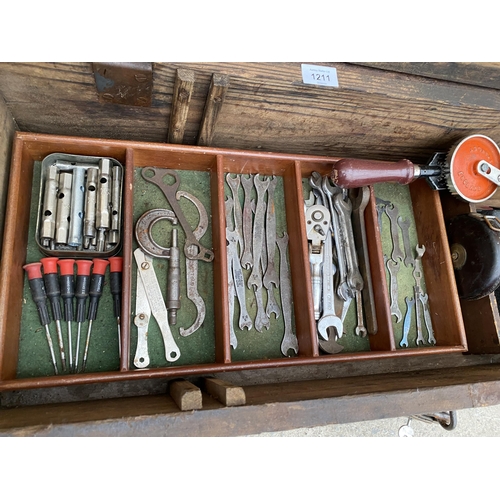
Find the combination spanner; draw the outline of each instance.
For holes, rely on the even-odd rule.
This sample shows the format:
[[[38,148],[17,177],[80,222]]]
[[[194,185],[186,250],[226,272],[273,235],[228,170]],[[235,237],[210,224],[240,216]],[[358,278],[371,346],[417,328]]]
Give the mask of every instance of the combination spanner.
[[[322,303],[323,309],[322,315],[317,324],[318,333],[323,339],[328,340],[329,334],[327,330],[331,327],[335,329],[337,337],[341,337],[343,333],[343,324],[340,317],[336,316],[334,297],[335,297],[334,282],[334,276],[336,269],[333,263],[332,250],[332,239],[330,230],[328,230],[324,246],[323,279],[322,287],[323,297]]]

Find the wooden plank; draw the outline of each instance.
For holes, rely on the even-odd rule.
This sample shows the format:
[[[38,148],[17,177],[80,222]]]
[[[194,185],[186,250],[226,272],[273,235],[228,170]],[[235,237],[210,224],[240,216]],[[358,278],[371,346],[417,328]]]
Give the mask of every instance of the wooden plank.
[[[0,63],[0,89],[21,130],[59,134],[163,142],[166,136],[176,69],[188,69],[196,72],[196,82],[191,101],[184,137],[184,144],[196,144],[206,98],[213,73],[226,73],[231,79],[231,99],[226,99],[223,112],[219,114],[213,145],[218,147],[358,158],[391,159],[406,157],[417,162],[425,162],[434,151],[448,149],[457,140],[470,133],[484,133],[500,143],[498,115],[500,96],[497,90],[427,78],[344,63],[317,63],[337,67],[340,88],[328,88],[302,84],[300,63],[233,63],[155,63],[152,106],[147,108],[99,103],[90,63]]]
[[[202,394],[200,388],[186,380],[177,380],[169,383],[169,391],[170,395],[181,411],[198,410],[202,408]]]
[[[195,78],[195,74],[192,70],[177,69],[172,101],[172,106],[169,125],[168,138],[168,143],[182,143],[183,141],[190,103],[193,92]]]
[[[204,381],[205,388],[208,393],[226,406],[237,406],[244,405],[246,401],[245,391],[242,387],[236,386],[226,381],[212,377],[206,377]]]
[[[0,128],[1,132],[0,137],[0,252],[2,247],[3,233],[5,218],[6,204],[9,178],[12,147],[15,132],[17,129],[17,125],[1,94],[0,95]]]
[[[200,127],[200,132],[198,138],[198,146],[208,146],[212,145],[216,125],[229,85],[229,78],[227,75],[214,73],[211,82]]]
[[[172,400],[163,396],[147,396],[61,405],[50,405],[0,410],[0,436],[233,436],[254,434],[266,431],[274,431],[405,416],[416,414],[500,404],[500,382],[498,378],[498,366],[490,365],[457,370],[432,370],[399,374],[389,374],[370,377],[349,377],[344,379],[246,386],[247,405],[226,408],[210,397],[203,400],[203,409],[195,412],[180,412]]]
[[[392,71],[453,82],[479,86],[499,90],[500,88],[500,63],[496,62],[483,62],[479,63],[475,62],[403,62],[374,62],[364,63],[358,62],[357,64],[383,70]]]

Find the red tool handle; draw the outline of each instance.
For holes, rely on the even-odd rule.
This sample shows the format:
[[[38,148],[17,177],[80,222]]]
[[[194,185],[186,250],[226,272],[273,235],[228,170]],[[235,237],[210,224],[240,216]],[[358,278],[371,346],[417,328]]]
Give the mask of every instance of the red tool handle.
[[[383,182],[396,182],[400,184],[409,184],[415,177],[415,166],[410,160],[401,160],[397,162],[376,161],[357,159],[342,159],[335,163],[332,169],[331,178],[334,183],[341,188],[350,189]]]

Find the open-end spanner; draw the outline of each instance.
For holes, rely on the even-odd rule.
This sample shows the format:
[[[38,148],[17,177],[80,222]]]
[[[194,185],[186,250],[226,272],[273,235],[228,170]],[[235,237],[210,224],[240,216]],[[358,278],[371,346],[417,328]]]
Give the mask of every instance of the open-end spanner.
[[[141,174],[144,180],[153,184],[160,188],[169,203],[185,233],[185,238],[184,251],[186,258],[203,260],[210,263],[214,258],[214,254],[212,250],[206,248],[196,239],[190,226],[176,198],[176,194],[180,181],[178,173],[174,170],[154,167],[145,167],[141,169]],[[165,177],[172,176],[175,181],[172,185],[165,183]],[[194,245],[196,252],[190,250],[191,245]]]
[[[385,206],[385,211],[388,216],[390,220],[390,225],[392,244],[393,244],[392,259],[395,263],[399,258],[402,262],[404,259],[404,255],[401,249],[399,239],[399,233],[397,221],[399,212],[397,207],[393,205],[391,209],[389,206]]]
[[[234,176],[236,177],[231,177],[231,173],[226,174],[226,181],[231,191],[234,203],[233,210],[235,225],[235,230],[237,238],[237,246],[238,256],[241,257],[242,256],[244,244],[243,239],[243,226],[242,209],[240,204],[239,195],[239,190],[241,179],[239,175]]]
[[[403,240],[403,244],[405,252],[404,265],[407,267],[414,265],[414,260],[411,247],[409,233],[409,228],[412,223],[408,220],[404,220],[399,215],[397,220],[398,224],[401,229]]]
[[[139,248],[134,251],[134,255],[139,272],[149,303],[152,313],[156,320],[160,329],[162,335],[165,348],[165,356],[168,362],[177,361],[180,357],[181,353],[173,337],[168,320],[168,313],[154,269],[152,259],[148,256]]]
[[[249,269],[253,263],[252,246],[252,221],[253,217],[251,205],[251,196],[254,183],[253,175],[250,175],[248,178],[243,175],[241,177],[241,182],[244,192],[244,199],[242,217],[243,253],[240,260],[242,267]]]
[[[436,340],[434,336],[431,317],[430,312],[428,305],[428,294],[421,294],[420,297],[423,307],[424,316],[424,320],[428,334],[428,343],[436,345]]]
[[[347,249],[344,248],[341,234],[342,230],[338,213],[334,206],[333,197],[342,192],[340,188],[331,185],[328,176],[324,176],[321,180],[321,192],[322,192],[326,202],[326,206],[329,208],[331,217],[331,225],[333,232],[337,256],[338,274],[339,275],[337,289],[337,295],[344,301],[354,297],[354,292],[347,282],[347,266],[346,255]],[[319,179],[314,182],[319,182]]]
[[[421,320],[422,311],[421,294],[421,280],[422,276],[421,265],[421,259],[425,252],[425,246],[421,246],[417,245],[416,248],[417,257],[415,259],[415,263],[414,267],[413,274],[415,281],[414,290],[416,306],[416,316],[417,336],[416,343],[417,347],[420,343],[424,344],[425,342],[423,335],[422,325]]]
[[[352,291],[361,290],[364,285],[363,279],[359,270],[355,243],[351,220],[352,210],[352,201],[348,198],[343,200],[343,192],[333,195],[333,205],[339,217],[341,245],[345,250],[347,272],[346,279],[348,285]]]
[[[197,313],[195,321],[190,327],[185,329],[181,327],[179,330],[180,336],[189,336],[200,328],[205,318],[206,310],[205,302],[198,292],[198,260],[186,259],[186,274],[187,296],[195,305]],[[208,215],[204,206],[198,198],[188,192],[182,191],[177,191],[176,196],[178,201],[182,196],[193,203],[199,212],[199,221],[197,226],[193,233],[198,240],[202,238],[208,228]],[[188,251],[197,250],[191,246]]]
[[[149,366],[150,360],[148,350],[148,333],[151,314],[151,310],[144,286],[138,268],[137,272],[135,312],[134,323],[137,327],[137,345],[134,360],[134,366],[141,369]]]
[[[293,305],[292,300],[292,291],[290,273],[287,263],[288,234],[285,232],[281,238],[277,237],[276,242],[278,246],[280,255],[280,271],[279,275],[280,283],[280,289],[281,301],[283,309],[283,317],[285,328],[284,336],[281,345],[281,351],[284,356],[288,356],[291,349],[297,354],[298,352],[298,341],[292,326],[292,309]]]
[[[232,261],[233,282],[240,307],[239,326],[240,330],[246,329],[251,330],[253,323],[247,311],[246,304],[246,298],[244,278],[238,254],[237,248],[238,240],[236,231],[229,231],[226,227],[226,239],[228,243],[227,250],[227,258]]]
[[[359,269],[363,278],[364,284],[361,293],[366,322],[366,330],[371,334],[376,334],[378,329],[373,288],[370,265],[370,260],[367,239],[364,213],[370,199],[370,188],[366,186],[359,189],[357,196],[350,192],[352,203],[352,224],[358,259]]]
[[[382,232],[382,217],[385,212],[386,205],[387,206],[392,206],[394,205],[390,202],[376,197],[376,205],[377,215],[378,221],[379,231]]]
[[[268,318],[271,318],[271,314],[274,313],[276,320],[280,315],[281,311],[276,301],[274,290],[274,285],[270,283],[270,287],[268,290],[266,287],[267,293],[267,297],[266,314]],[[267,263],[268,259],[267,254],[267,247],[264,241],[264,247],[261,256],[261,263],[262,275],[264,275],[268,265]]]
[[[322,303],[323,309],[322,315],[317,324],[318,333],[323,339],[327,340],[329,336],[327,329],[332,326],[336,331],[337,338],[343,335],[343,324],[340,317],[336,316],[334,297],[335,297],[334,282],[334,276],[336,269],[333,263],[332,252],[332,240],[330,230],[328,230],[327,236],[324,245],[323,280],[323,299]]]
[[[253,257],[252,272],[248,279],[247,285],[250,289],[253,286],[260,289],[262,285],[261,256],[263,249],[263,245],[265,230],[265,210],[266,206],[265,199],[265,194],[268,188],[271,179],[260,180],[259,175],[254,175],[254,182],[257,193],[257,202],[254,221],[252,246],[253,250]]]
[[[400,343],[400,347],[409,347],[408,339],[408,335],[410,330],[411,324],[411,314],[413,307],[415,303],[415,299],[412,297],[405,297],[405,301],[407,307],[404,319],[403,328],[403,334],[402,339]]]
[[[228,255],[227,262],[228,284],[229,317],[230,337],[230,344],[233,349],[237,349],[237,338],[234,329],[234,309],[235,291],[233,274],[232,265],[232,259]]]
[[[364,324],[363,309],[363,303],[361,293],[361,291],[357,290],[355,292],[356,300],[357,322],[355,330],[355,335],[362,337],[366,337],[367,333],[367,330]]]
[[[398,300],[398,289],[397,274],[400,267],[400,263],[387,258],[384,254],[384,260],[386,261],[386,265],[390,275],[390,292],[391,302],[390,309],[391,315],[395,315],[398,323],[402,321],[402,314],[399,307]]]
[[[276,226],[275,203],[275,191],[277,183],[277,177],[273,176],[270,181],[268,188],[268,200],[266,210],[266,237],[265,235],[266,248],[262,251],[267,254],[267,261],[266,270],[263,279],[263,285],[268,291],[268,300],[266,308],[266,313],[269,318],[274,312],[276,320],[280,314],[280,309],[275,300],[273,287],[279,287],[279,279],[275,269],[275,264],[274,262],[276,250]]]

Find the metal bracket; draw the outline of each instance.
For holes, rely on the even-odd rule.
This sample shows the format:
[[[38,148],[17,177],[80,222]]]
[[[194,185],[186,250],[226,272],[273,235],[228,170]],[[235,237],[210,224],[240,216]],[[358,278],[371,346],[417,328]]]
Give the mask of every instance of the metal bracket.
[[[96,63],[92,63],[98,96],[99,102],[129,105],[135,106],[150,107],[152,99],[153,75],[153,63],[109,62]]]

